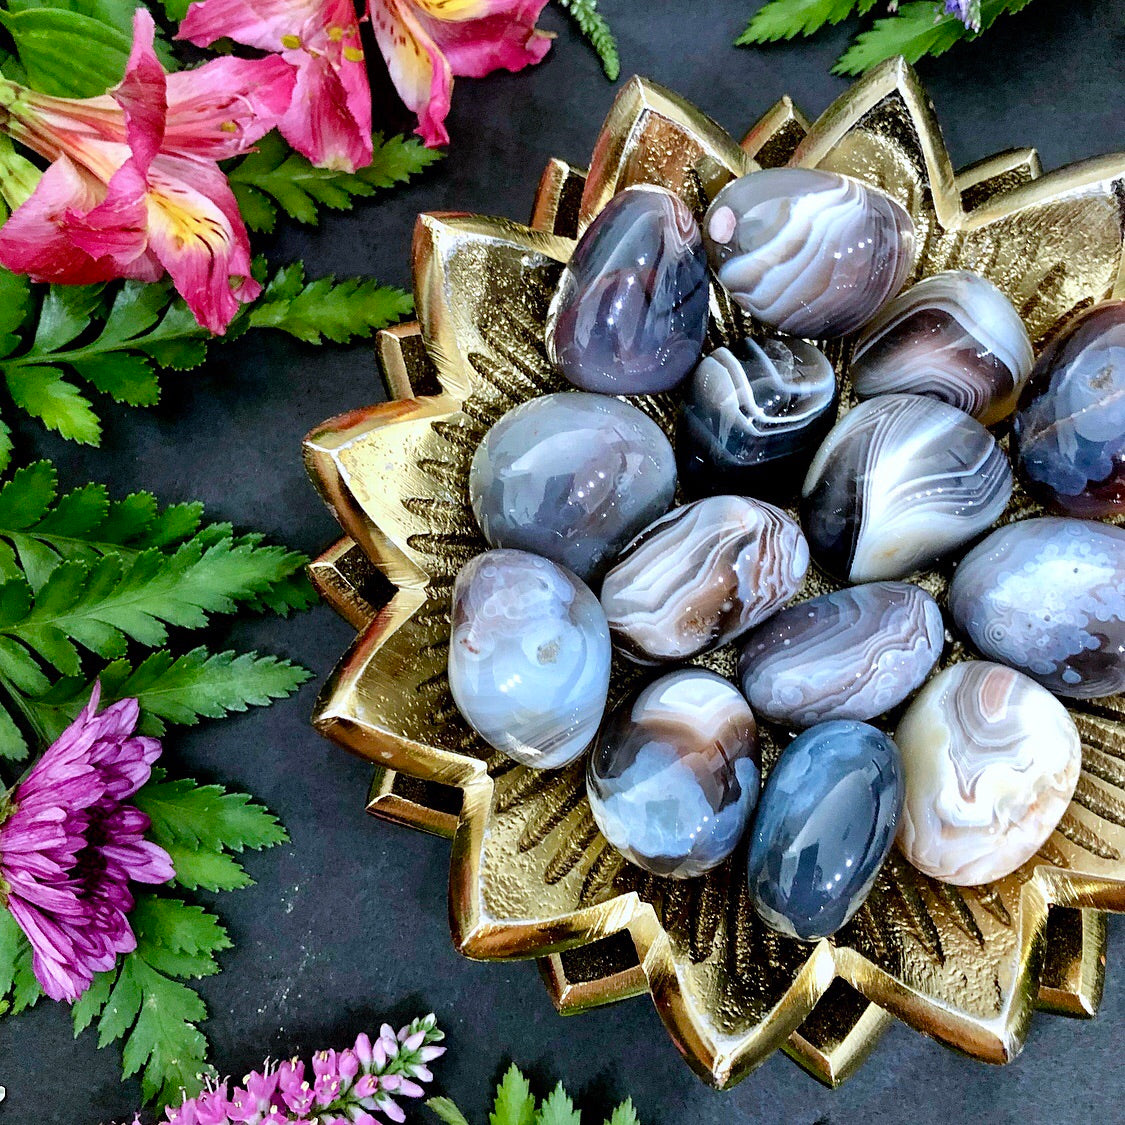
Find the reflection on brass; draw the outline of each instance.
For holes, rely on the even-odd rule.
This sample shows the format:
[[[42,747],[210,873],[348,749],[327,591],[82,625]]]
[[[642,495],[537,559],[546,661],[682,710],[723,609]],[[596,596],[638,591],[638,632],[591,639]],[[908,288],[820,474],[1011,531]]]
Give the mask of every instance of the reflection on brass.
[[[908,207],[919,233],[918,275],[959,267],[983,273],[1013,299],[1036,341],[1072,310],[1121,291],[1125,157],[1105,157],[1043,176],[1031,151],[1002,154],[955,177],[930,106],[912,71],[899,60],[877,68],[810,125],[786,102],[774,107],[741,147],[676,96],[638,79],[623,88],[596,146],[588,176],[558,160],[548,167],[531,227],[498,218],[422,215],[415,238],[414,279],[419,323],[380,339],[380,354],[393,387],[418,396],[353,412],[319,426],[305,442],[309,472],[350,538],[395,589],[388,602],[373,609],[318,700],[314,721],[320,731],[381,767],[371,811],[451,836],[450,914],[456,947],[476,958],[538,957],[559,1007],[572,1011],[647,989],[679,1050],[703,1080],[723,1088],[781,1047],[828,1083],[838,1082],[863,1059],[889,1014],[950,1045],[988,1061],[1005,1062],[1021,1049],[1035,1003],[1078,1014],[1096,1009],[1104,954],[1104,910],[1125,910],[1125,704],[1119,697],[1075,708],[1087,767],[1070,810],[1037,858],[1011,877],[986,887],[959,890],[922,877],[894,852],[863,910],[833,939],[803,945],[765,929],[749,905],[740,855],[706,877],[685,883],[652,878],[627,864],[600,838],[586,804],[581,766],[541,773],[515,766],[478,740],[454,707],[445,674],[451,585],[460,566],[484,547],[467,501],[468,460],[484,432],[503,412],[530,397],[564,388],[543,352],[546,309],[576,232],[620,188],[644,178],[676,189],[699,212],[729,177],[775,159],[836,170],[874,183]],[[728,307],[715,301],[711,339],[724,340],[742,329]],[[320,560],[325,595],[357,624],[362,620]],[[658,423],[671,424],[668,399],[636,400]],[[948,574],[935,571],[920,580],[941,596]],[[703,659],[708,667],[730,670],[729,649]],[[1026,497],[1017,496],[1009,517],[1038,511]],[[779,749],[773,732],[763,732],[767,765]],[[623,690],[627,670],[615,665],[614,692]],[[829,588],[818,576],[806,593]]]

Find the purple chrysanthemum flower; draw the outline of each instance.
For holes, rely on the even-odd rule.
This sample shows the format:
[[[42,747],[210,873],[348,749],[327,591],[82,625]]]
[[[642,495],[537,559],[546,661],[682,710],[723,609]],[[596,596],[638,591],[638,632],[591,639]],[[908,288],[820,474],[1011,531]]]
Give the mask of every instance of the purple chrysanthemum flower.
[[[123,802],[146,782],[162,747],[157,740],[133,735],[140,711],[136,699],[125,699],[96,714],[101,688],[96,684],[87,706],[15,787],[0,818],[0,897],[30,941],[34,951],[33,970],[45,993],[53,999],[73,1001],[90,986],[95,973],[113,968],[118,955],[133,950],[137,943],[126,916],[134,904],[129,881],[160,884],[175,874],[168,852],[142,837],[150,821],[140,810]]]
[[[945,0],[945,13],[954,15],[964,23],[966,27],[975,32],[979,32],[981,28],[981,5],[980,0]]]

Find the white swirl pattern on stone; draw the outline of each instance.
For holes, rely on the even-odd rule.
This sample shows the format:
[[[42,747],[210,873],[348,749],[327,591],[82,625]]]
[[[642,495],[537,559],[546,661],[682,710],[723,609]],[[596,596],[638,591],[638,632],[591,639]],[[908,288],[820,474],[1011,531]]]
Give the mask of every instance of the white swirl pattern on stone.
[[[830,432],[811,463],[803,488],[800,517],[815,561],[831,575],[852,583],[908,577],[981,533],[1003,514],[1012,490],[1012,474],[1006,456],[986,429],[968,415],[942,402],[921,396],[894,394],[859,403]]]
[[[983,277],[967,271],[949,271],[927,277],[893,299],[862,332],[848,373],[859,398],[899,392],[928,395],[961,409],[988,426],[1011,414],[1035,362],[1031,343],[1020,316],[1002,292]]]
[[[631,659],[647,664],[686,660],[733,640],[780,608],[796,594],[808,567],[809,548],[796,522],[775,506],[739,496],[715,496],[676,509],[644,530],[605,577],[601,598],[615,642]]]
[[[1081,744],[1075,724],[1063,705],[1045,689],[1018,671],[988,662],[972,661],[952,665],[929,682],[907,710],[894,735],[902,756],[907,794],[897,836],[900,849],[913,865],[931,877],[959,886],[979,885],[1008,875],[1032,858],[1054,830],[1072,798],[1081,768]]]

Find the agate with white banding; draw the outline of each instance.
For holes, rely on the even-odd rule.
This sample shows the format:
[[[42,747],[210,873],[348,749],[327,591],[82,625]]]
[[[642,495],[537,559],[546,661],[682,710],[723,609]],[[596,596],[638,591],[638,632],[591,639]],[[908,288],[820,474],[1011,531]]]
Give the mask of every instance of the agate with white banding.
[[[1063,705],[1041,686],[1015,670],[988,662],[970,661],[951,666],[930,681],[906,711],[894,735],[902,755],[906,795],[898,836],[899,847],[908,860],[927,875],[953,885],[973,886],[999,879],[1018,869],[1042,847],[1065,812],[1075,790],[1081,767],[1081,746],[1076,726]]]
[[[1096,305],[1082,313],[1042,352],[1023,397],[1013,425],[1013,440],[1021,471],[1031,488],[1057,511],[1076,516],[1102,517],[1125,513],[1125,299]]]
[[[470,498],[478,523],[491,546],[524,549],[559,562],[587,581],[597,580],[623,547],[644,527],[669,509],[675,492],[676,470],[673,449],[658,425],[633,406],[607,396],[572,392],[537,397],[509,411],[489,430],[473,457],[469,480]]]
[[[1059,517],[1044,517],[1012,523],[993,532],[961,560],[949,589],[948,605],[956,623],[983,655],[1019,669],[1057,694],[1080,698],[1093,698],[1125,692],[1125,529],[1097,522]]]
[[[924,681],[941,654],[945,635],[941,614],[935,599],[916,585],[898,582],[879,582],[839,590],[782,610],[754,631],[747,639],[740,656],[739,673],[744,692],[758,717],[797,727],[807,727],[829,719],[871,720],[898,705]]]
[[[913,267],[915,242],[913,222],[898,202],[847,177],[815,169],[781,168],[753,172],[730,183],[719,192],[704,218],[703,232],[709,258],[718,278],[738,305],[762,323],[790,335],[818,338],[844,335],[861,327],[900,289]]]
[[[744,339],[713,351],[698,364],[687,387],[677,441],[682,481],[692,495],[727,493],[781,497],[795,494],[812,454],[835,420],[837,396],[835,374],[825,354],[803,339]]]
[[[848,373],[859,398],[898,392],[926,395],[947,402],[989,426],[1010,415],[1035,362],[1031,343],[1021,318],[1005,295],[985,278],[967,271],[951,271],[928,276],[892,300],[861,333]]]
[[[686,203],[664,189],[643,185],[629,188],[612,198],[583,234],[563,275],[548,313],[546,343],[550,359],[568,380],[581,389],[609,394],[646,394],[667,390],[677,385],[694,367],[701,353],[708,318],[709,290],[707,263],[698,226]]]
[[[517,550],[494,550],[475,557],[458,573],[453,592],[451,641],[448,665],[450,687],[459,712],[485,741],[523,765],[542,768],[560,767],[576,759],[592,741],[604,712],[609,683],[611,646],[606,620],[596,597],[577,577],[548,560]]]
[[[735,639],[787,603],[798,590],[809,564],[808,546],[795,520],[771,504],[736,496],[718,496],[700,500],[673,511],[644,530],[605,577],[601,597],[616,646],[635,661],[653,664],[685,660]]]
[[[750,837],[747,872],[752,902],[759,916],[773,929],[804,941],[828,936],[844,926],[865,901],[893,843],[902,801],[902,767],[897,747],[884,733],[864,723],[832,720],[806,730],[784,750],[765,782]]]
[[[950,405],[921,395],[885,395],[856,405],[831,431],[814,458],[802,488],[801,519],[815,561],[831,575],[852,583],[908,577],[982,533],[1004,512],[1011,493],[1013,477],[1006,457],[990,433],[981,424]]]
[[[629,860],[655,875],[687,878],[701,875],[726,859],[741,838],[757,799],[760,779],[757,727],[752,711],[738,691],[726,679],[698,669],[684,669],[664,675],[626,700],[606,718],[587,764],[587,792],[592,813],[604,837]]]

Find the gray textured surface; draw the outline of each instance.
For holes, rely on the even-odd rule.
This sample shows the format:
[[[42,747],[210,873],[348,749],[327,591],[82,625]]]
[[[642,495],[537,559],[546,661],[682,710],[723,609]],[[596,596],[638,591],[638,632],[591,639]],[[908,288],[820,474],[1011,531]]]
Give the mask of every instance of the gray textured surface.
[[[509,1059],[516,1058],[542,1086],[560,1076],[590,1108],[630,1091],[647,1125],[849,1125],[1059,1122],[1120,1119],[1124,1089],[1119,1044],[1125,1029],[1125,925],[1112,920],[1106,999],[1094,1024],[1040,1016],[1021,1059],[1001,1070],[964,1059],[900,1026],[890,1030],[865,1068],[835,1094],[822,1089],[781,1055],[732,1092],[721,1096],[702,1087],[679,1060],[648,1000],[640,999],[564,1022],[555,1014],[531,964],[485,965],[465,962],[450,947],[446,926],[447,843],[371,821],[361,812],[369,768],[319,739],[306,723],[317,689],[311,683],[296,698],[272,709],[175,735],[167,751],[179,769],[249,787],[285,817],[294,844],[249,860],[258,885],[220,901],[237,946],[221,958],[226,971],[201,986],[212,1013],[207,1029],[220,1070],[239,1076],[260,1060],[342,1043],[385,1013],[398,1018],[434,1009],[450,1034],[451,1053],[437,1065],[438,1087],[458,1100],[474,1123],[482,1122],[487,1091]],[[304,432],[328,416],[368,402],[381,393],[369,350],[308,350],[262,334],[221,352],[204,371],[166,380],[165,401],[154,411],[111,411],[102,450],[79,450],[25,429],[19,454],[51,453],[69,484],[103,478],[119,493],[150,486],[168,500],[204,497],[214,516],[264,528],[311,552],[332,540],[337,530],[305,480],[297,451]],[[276,259],[303,255],[313,273],[372,274],[405,284],[413,214],[422,209],[454,208],[525,217],[543,162],[552,154],[585,161],[613,91],[560,13],[543,20],[561,35],[545,65],[525,75],[458,83],[451,122],[452,156],[415,187],[347,215],[331,215],[318,229],[286,228],[273,248]],[[1039,0],[983,41],[922,66],[956,163],[965,164],[1005,147],[1036,143],[1048,167],[1125,147],[1120,60],[1125,49],[1125,7],[1120,0]],[[815,115],[846,85],[828,72],[846,37],[840,30],[809,43],[742,52],[729,45],[757,0],[603,0],[620,36],[626,76],[637,71],[674,87],[737,132],[786,91]],[[138,1102],[138,1086],[119,1083],[119,1051],[97,1051],[90,1036],[73,1041],[65,1014],[46,1007],[0,1025],[0,1080],[8,1089],[0,1120],[15,1125],[83,1125],[123,1119]],[[238,640],[288,654],[325,677],[351,632],[325,608],[294,622],[252,621],[235,628]]]

